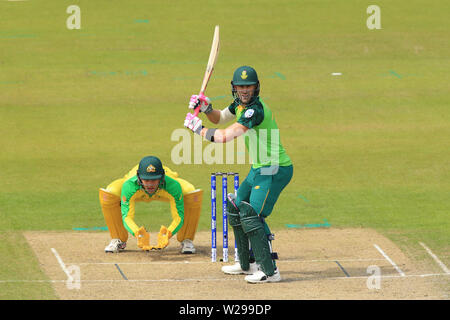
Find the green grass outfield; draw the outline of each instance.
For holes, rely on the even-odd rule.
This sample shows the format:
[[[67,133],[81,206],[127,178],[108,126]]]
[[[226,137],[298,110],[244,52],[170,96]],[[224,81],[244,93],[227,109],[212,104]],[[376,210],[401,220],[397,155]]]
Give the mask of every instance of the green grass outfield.
[[[294,178],[282,194],[269,221],[275,232],[283,232],[288,224],[322,223],[325,219],[334,227],[373,227],[406,248],[419,247],[418,241],[424,241],[448,266],[450,243],[450,92],[450,31],[448,27],[449,2],[417,0],[375,1],[131,1],[31,1],[18,2],[0,1],[0,280],[44,279],[37,261],[20,232],[27,230],[67,230],[105,226],[98,201],[98,189],[124,174],[145,155],[158,155],[167,165],[200,188],[209,191],[209,175],[211,171],[238,170],[243,180],[250,165],[176,165],[171,162],[171,150],[178,143],[170,140],[173,129],[182,128],[190,95],[199,91],[209,53],[214,25],[221,25],[221,47],[217,65],[207,91],[217,109],[230,104],[230,82],[234,69],[245,64],[255,67],[261,80],[261,95],[276,115],[283,143],[294,163]],[[24,283],[0,284],[0,299],[55,299],[50,285]],[[153,204],[151,209],[139,206],[136,220],[155,231],[169,222],[165,205]],[[67,7],[73,3],[81,7],[81,30],[66,29]],[[366,7],[377,3],[381,9],[381,30],[368,30]],[[206,193],[199,229],[209,229],[209,197]],[[341,72],[342,76],[331,76],[332,72]]]

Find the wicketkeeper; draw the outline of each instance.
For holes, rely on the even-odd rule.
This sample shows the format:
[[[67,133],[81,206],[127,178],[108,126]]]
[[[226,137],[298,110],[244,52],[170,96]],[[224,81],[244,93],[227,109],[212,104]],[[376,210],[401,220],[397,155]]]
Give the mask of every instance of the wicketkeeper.
[[[139,164],[129,171],[123,178],[115,180],[104,189],[100,187],[99,196],[103,214],[112,239],[109,245],[105,247],[105,252],[118,252],[125,249],[129,232],[137,238],[137,244],[142,250],[163,249],[169,244],[169,239],[177,233],[177,239],[181,244],[181,253],[195,253],[193,242],[200,217],[203,191],[196,188],[187,181],[178,177],[177,173],[164,166],[158,158],[153,156],[147,156],[142,159]],[[161,226],[157,239],[157,246],[150,246],[150,235],[143,226],[139,227],[134,221],[135,211],[135,203],[140,201],[147,202],[158,201],[169,202],[172,220],[169,227]]]
[[[235,70],[231,84],[231,89],[234,100],[228,107],[222,110],[213,110],[210,98],[193,95],[190,100],[189,109],[196,109],[199,105],[201,110],[213,124],[222,124],[236,119],[236,122],[224,129],[207,128],[202,125],[202,120],[191,113],[187,113],[184,126],[212,142],[219,143],[226,143],[246,133],[245,142],[253,163],[250,172],[239,188],[235,199],[232,194],[228,195],[228,205],[229,222],[233,229],[238,248],[239,262],[234,265],[222,267],[222,271],[228,274],[247,274],[245,280],[252,283],[273,282],[281,281],[281,277],[275,262],[276,254],[272,252],[271,241],[273,237],[265,220],[270,215],[281,192],[290,181],[293,175],[293,165],[281,143],[278,127],[272,112],[264,101],[259,97],[260,85],[256,71],[248,66],[242,66]],[[252,246],[249,250],[249,241]],[[255,263],[251,251],[253,252]]]

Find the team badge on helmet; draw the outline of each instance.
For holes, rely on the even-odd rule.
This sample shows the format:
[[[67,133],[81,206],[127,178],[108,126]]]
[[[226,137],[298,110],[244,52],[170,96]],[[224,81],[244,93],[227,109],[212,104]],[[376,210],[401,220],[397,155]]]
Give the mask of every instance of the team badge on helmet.
[[[162,163],[159,158],[152,156],[148,156],[143,158],[142,158],[140,162],[138,167],[137,174],[140,179],[153,180],[155,180],[163,178],[165,173]]]

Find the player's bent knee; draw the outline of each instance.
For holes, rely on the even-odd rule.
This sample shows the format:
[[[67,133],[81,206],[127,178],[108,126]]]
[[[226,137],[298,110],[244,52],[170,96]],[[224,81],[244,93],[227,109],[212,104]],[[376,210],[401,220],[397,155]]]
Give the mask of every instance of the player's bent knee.
[[[264,228],[264,226],[260,218],[256,212],[250,204],[242,200],[238,206],[238,207],[240,214],[240,219],[242,226],[243,229],[245,233],[249,233]]]
[[[270,276],[274,274],[274,265],[272,261],[271,249],[264,230],[264,225],[261,219],[253,208],[249,203],[242,201],[239,205],[240,217],[243,230],[249,239],[255,256],[256,262],[258,263],[265,274]]]
[[[175,180],[179,182],[182,189],[183,196],[184,195],[194,192],[196,190],[194,186],[189,182],[188,181],[181,178],[175,178]]]
[[[103,190],[108,193],[116,196],[120,198],[121,194],[121,191],[123,183],[127,180],[123,178],[119,179],[117,179],[112,182],[104,189]]]
[[[229,220],[229,224],[233,227],[236,227],[241,226],[240,216],[239,214],[239,210],[236,205],[233,199],[232,198],[231,200],[229,195],[227,198],[227,212]]]

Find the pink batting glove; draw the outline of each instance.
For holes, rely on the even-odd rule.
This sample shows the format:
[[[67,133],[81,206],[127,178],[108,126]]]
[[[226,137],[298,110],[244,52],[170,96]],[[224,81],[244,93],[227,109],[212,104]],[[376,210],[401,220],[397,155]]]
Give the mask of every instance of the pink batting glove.
[[[189,129],[195,133],[200,135],[200,133],[203,127],[202,124],[202,120],[193,114],[189,113],[187,113],[184,123],[184,126]]]
[[[200,101],[198,98],[198,95],[192,95],[190,99],[188,108],[190,109],[194,109],[199,105]]]
[[[203,112],[206,114],[212,111],[212,107],[211,100],[203,94],[201,93],[198,95],[192,95],[189,102],[189,109],[195,110],[194,111],[194,115],[197,116],[199,112]]]

